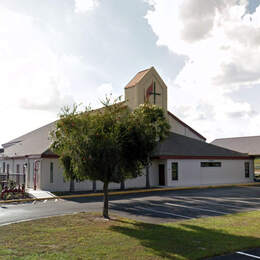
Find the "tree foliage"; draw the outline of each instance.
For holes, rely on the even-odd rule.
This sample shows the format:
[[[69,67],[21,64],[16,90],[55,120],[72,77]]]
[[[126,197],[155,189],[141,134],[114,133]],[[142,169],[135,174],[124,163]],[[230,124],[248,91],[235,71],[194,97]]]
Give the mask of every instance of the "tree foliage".
[[[78,112],[76,105],[72,109],[64,108],[59,121],[57,121],[56,130],[52,132],[53,142],[51,148],[59,157],[60,162],[65,170],[65,173],[68,177],[73,176],[80,180],[90,179],[91,180],[101,180],[104,184],[104,203],[103,216],[108,218],[108,184],[112,182],[120,183],[126,179],[136,177],[142,174],[142,169],[146,166],[150,164],[150,156],[158,142],[165,138],[168,134],[169,126],[162,109],[156,106],[148,104],[141,105],[131,113],[123,102],[115,102],[111,105],[108,99],[103,103],[104,108],[92,111],[88,108],[83,112]]]

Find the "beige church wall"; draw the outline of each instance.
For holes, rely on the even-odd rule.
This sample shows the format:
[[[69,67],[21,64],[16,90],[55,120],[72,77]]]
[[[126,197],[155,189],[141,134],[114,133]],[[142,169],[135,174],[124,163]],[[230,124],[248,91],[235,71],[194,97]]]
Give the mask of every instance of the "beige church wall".
[[[145,169],[142,170],[142,175],[132,179],[127,179],[125,182],[125,187],[126,189],[133,188],[142,188],[146,186],[146,180]],[[158,170],[158,162],[154,161],[150,167],[150,185],[153,186],[158,186],[159,181]],[[110,183],[109,185],[109,189],[120,189],[120,183]],[[96,183],[98,191],[103,189],[103,183],[99,181]]]
[[[150,185],[153,186],[158,186],[159,184],[159,164],[163,162],[161,162],[156,160],[157,161],[153,161],[151,166],[150,167],[149,172],[150,170]]]
[[[195,139],[202,141],[206,141],[205,140],[201,138],[190,130],[189,128],[183,125],[179,122],[169,115],[168,118],[169,118],[170,130],[172,132],[182,135]]]
[[[203,160],[187,159],[185,160],[167,160],[167,178],[166,185],[172,187],[183,187],[192,186],[209,185],[224,184],[228,184],[249,183],[254,181],[253,168],[253,160]],[[178,180],[173,182],[172,177],[172,163],[177,161],[178,165]],[[221,162],[222,166],[220,167],[201,167],[200,164],[202,162],[213,162],[211,161]],[[245,179],[245,172],[244,163],[246,162],[250,162],[250,177]]]
[[[153,68],[142,78],[143,79],[134,86],[129,88],[125,88],[125,98],[127,102],[127,105],[132,109],[134,109],[141,104],[145,104],[145,97],[147,88],[151,85],[153,81],[155,81],[156,87],[156,92],[161,94],[156,96],[156,105],[163,107],[166,112],[167,110],[167,88],[166,86],[160,77]],[[154,103],[153,99],[153,95],[151,95],[148,101],[152,104]]]
[[[1,174],[3,170],[3,164],[5,161],[5,173],[7,173],[7,163],[9,166],[9,174],[15,173],[14,172],[14,160],[12,159],[1,159],[0,166],[1,170]]]
[[[26,159],[27,166],[26,173],[26,188],[33,188],[34,186],[34,165],[35,159]],[[41,184],[41,175],[39,176],[37,176],[37,185],[38,183],[37,187],[39,188]],[[41,167],[40,165],[40,171],[41,169],[42,165]]]
[[[135,98],[137,95],[137,91],[136,87],[129,87],[131,88],[126,88],[125,91],[125,100],[127,104],[128,107],[132,110],[134,110],[138,105],[137,99]]]
[[[132,179],[128,179],[125,184],[125,187],[128,188],[142,188],[146,187],[146,169],[143,169],[142,171],[142,175],[137,177],[137,178]],[[152,164],[149,169],[149,175],[150,185],[153,186],[158,186],[159,182],[158,167],[158,163],[157,161],[153,161]]]
[[[26,180],[26,188],[33,188],[33,166],[31,168],[30,165],[33,165],[34,159],[19,159],[13,158],[15,159],[1,159],[0,165],[1,169],[1,173],[2,173],[3,167],[3,163],[4,161],[6,165],[5,168],[5,174],[7,174],[7,164],[9,164],[9,178],[12,180],[16,181],[16,176],[12,176],[12,174],[17,174],[16,169],[16,165],[19,164],[20,166],[20,170],[19,174],[22,176],[23,175],[23,166],[26,162],[27,163],[27,167],[25,171],[26,177],[25,182]],[[21,177],[20,176],[20,181],[22,181],[22,177]],[[28,186],[27,184],[28,182]]]
[[[195,160],[167,160],[167,171],[166,186],[195,186],[200,185],[199,171],[198,167],[199,161]],[[172,165],[170,165],[174,162],[178,162],[178,181],[173,181],[172,178]]]
[[[120,183],[110,183],[109,185],[109,189],[120,189]],[[103,183],[104,182],[98,181],[96,183],[96,189],[99,190],[103,190]]]
[[[1,158],[0,161],[0,172],[2,175],[3,171],[3,163],[6,161]]]
[[[251,160],[223,160],[222,163],[222,170],[220,171],[217,170],[218,167],[209,167],[207,171],[206,167],[201,167],[201,183],[202,185],[206,185],[209,183],[223,184],[223,183],[227,184],[238,183],[245,183],[252,182],[254,181],[253,166],[253,161]],[[244,163],[249,161],[250,165],[250,176],[249,178],[245,178],[245,170]]]
[[[24,166],[25,160],[23,159],[7,159],[9,160],[4,159],[0,159],[0,173],[3,174],[7,175],[7,164],[9,164],[9,179],[14,181],[18,184],[22,184],[24,181],[23,168],[23,164]],[[5,173],[3,173],[3,164],[5,161]],[[18,164],[20,169],[18,173],[17,171],[17,164]],[[16,175],[13,175],[14,174]]]
[[[156,87],[156,92],[159,93],[160,93],[160,95],[156,95],[156,105],[160,106],[160,107],[164,108],[165,111],[167,111],[167,88],[160,78],[156,75],[158,74],[153,71],[150,71],[137,86],[138,94],[138,104],[141,104],[145,102],[145,96],[147,88],[151,85],[153,81],[155,81]],[[152,94],[149,99],[150,104],[154,104],[154,97]]]
[[[201,138],[197,135],[192,132],[192,131],[187,128],[186,129],[186,136],[191,138],[199,140],[205,142],[205,139]]]
[[[0,170],[1,168],[0,172],[2,173],[3,169],[3,164],[5,161],[5,165],[9,164],[9,172],[10,174],[15,173],[16,175],[16,165],[19,164],[20,166],[20,173],[22,173],[23,165],[25,161],[23,160],[25,159],[6,159],[8,160],[1,159],[0,162]],[[6,172],[6,166],[5,168],[5,174]]]
[[[64,182],[63,174],[63,170],[62,169],[59,165],[58,159],[44,159],[42,160],[41,169],[41,177],[40,184],[39,188],[43,190],[54,191],[68,191],[69,189],[70,182],[68,181]],[[87,191],[87,190],[91,191],[93,187],[93,185],[92,181],[88,181],[76,182],[75,180],[75,190],[78,191]],[[126,183],[126,189],[128,186],[128,189],[131,185],[135,185],[132,187],[144,187],[145,185],[145,178],[143,182],[142,180],[143,176],[132,180],[127,180]],[[53,183],[50,183],[50,163],[53,162],[54,166],[53,173]],[[120,183],[110,183],[109,185],[109,189],[120,189]],[[103,190],[103,182],[97,180],[96,185],[96,189],[99,190]],[[33,176],[32,172],[33,172],[31,168],[31,176]]]
[[[43,190],[54,191],[69,191],[70,183],[70,181],[65,181],[63,175],[63,170],[59,165],[58,159],[42,159],[41,166],[41,181],[40,186],[39,188]],[[75,180],[75,190],[81,191],[82,190],[92,190],[92,182],[90,181],[76,182]],[[53,183],[50,183],[50,163],[53,162]]]
[[[129,189],[134,188],[144,188],[146,184],[146,177],[144,173],[145,173],[145,170],[143,170],[143,175],[139,176],[136,178],[132,179],[128,179],[125,183],[125,188]]]

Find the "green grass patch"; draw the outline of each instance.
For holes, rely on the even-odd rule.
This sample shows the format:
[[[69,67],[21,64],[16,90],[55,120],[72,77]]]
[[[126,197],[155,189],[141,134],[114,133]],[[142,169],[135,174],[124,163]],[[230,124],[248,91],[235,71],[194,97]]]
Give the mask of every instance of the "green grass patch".
[[[199,259],[224,254],[238,250],[256,247],[260,247],[260,211],[252,211],[254,212],[242,213],[218,217],[214,217],[197,219],[157,225],[158,224],[151,224],[120,218],[114,218],[110,221],[105,221],[96,214],[89,214],[83,213],[59,217],[54,217],[0,227],[0,259],[56,259],[151,259]]]

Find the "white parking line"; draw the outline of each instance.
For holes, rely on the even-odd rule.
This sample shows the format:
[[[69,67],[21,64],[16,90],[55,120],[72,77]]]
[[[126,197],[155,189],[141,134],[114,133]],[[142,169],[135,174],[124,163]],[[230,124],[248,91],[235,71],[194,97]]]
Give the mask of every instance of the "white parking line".
[[[220,214],[230,214],[230,213],[219,211],[211,210],[198,207],[194,207],[183,205],[176,204],[170,203],[164,203],[164,204],[173,206],[178,207],[190,208],[194,210],[206,211]]]
[[[142,207],[139,206],[138,208],[146,211],[149,211],[162,214],[168,215],[175,216],[188,219],[192,219],[193,218],[177,214],[167,212],[151,209],[149,209]]]
[[[256,204],[260,204],[260,202],[252,202],[239,200],[227,199],[226,200],[233,202],[243,203],[248,204],[252,204],[256,206],[260,206]]]
[[[161,211],[148,208],[150,209],[148,209],[144,207],[140,206],[136,207],[135,208],[141,209],[147,211],[163,214],[174,216],[175,216],[182,218],[191,219],[193,218],[189,217],[182,215],[172,213],[164,211]],[[147,202],[142,201],[142,203],[145,203],[147,205],[158,206],[162,206],[155,203]],[[138,199],[132,199],[132,201],[136,201],[140,202],[142,200]],[[129,207],[125,208],[130,210],[134,208],[128,208]],[[110,204],[110,205],[114,203],[115,202],[111,203]],[[120,211],[120,209],[117,210]]]
[[[184,198],[186,200],[183,202],[193,203],[189,201],[193,201],[197,202],[196,201],[201,203],[211,205],[211,204],[216,205],[222,206],[227,208],[242,209],[240,208],[245,209],[247,208],[243,207],[240,207],[231,205],[227,205],[222,203],[209,201],[204,201],[202,197],[202,199],[196,199],[184,197],[177,196],[179,197],[174,197],[174,199],[171,198],[171,200],[175,200],[175,199],[183,201]]]
[[[235,252],[238,254],[247,256],[252,258],[259,259],[260,259],[260,257],[258,256],[253,255],[242,252],[238,251],[239,252]]]
[[[247,201],[237,200],[237,198],[232,198],[234,199],[230,198],[229,199],[227,198],[223,198],[225,199],[219,198],[213,198],[214,200],[221,201],[226,200],[228,202],[239,203],[254,204],[256,207],[256,204],[260,204],[260,202],[251,202]]]

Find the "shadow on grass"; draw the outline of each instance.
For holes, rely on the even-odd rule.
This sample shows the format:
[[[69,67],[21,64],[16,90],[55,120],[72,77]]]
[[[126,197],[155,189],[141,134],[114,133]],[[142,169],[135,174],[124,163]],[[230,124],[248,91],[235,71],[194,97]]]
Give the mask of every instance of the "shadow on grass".
[[[114,226],[110,227],[112,230],[136,239],[139,240],[141,245],[146,248],[159,257],[170,259],[200,259],[236,251],[235,250],[255,247],[259,247],[260,243],[260,239],[258,238],[247,236],[240,236],[228,234],[220,230],[215,230],[193,225],[188,223],[175,226],[169,224],[165,225],[161,225],[144,223],[133,223],[133,225],[123,226]]]

